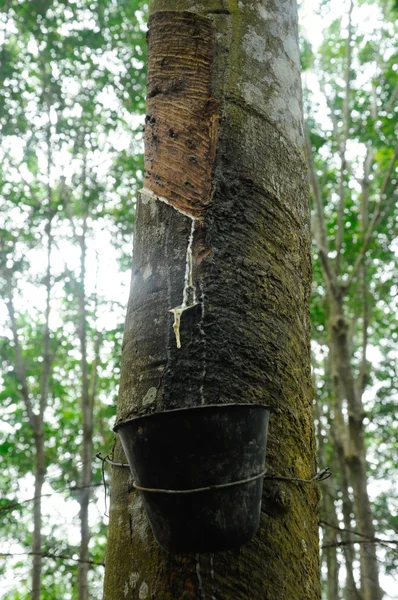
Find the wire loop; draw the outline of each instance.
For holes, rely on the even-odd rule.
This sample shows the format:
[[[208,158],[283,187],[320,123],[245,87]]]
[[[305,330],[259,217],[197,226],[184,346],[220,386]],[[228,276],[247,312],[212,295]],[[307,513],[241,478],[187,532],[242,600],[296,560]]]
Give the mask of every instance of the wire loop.
[[[216,490],[245,484],[254,481],[263,477],[266,479],[280,481],[288,481],[306,483],[320,482],[329,478],[332,474],[329,467],[328,467],[318,472],[310,479],[303,479],[295,477],[288,477],[271,475],[267,475],[265,469],[259,474],[244,479],[221,484],[217,484],[197,488],[176,490],[157,488],[151,488],[140,486],[137,482],[133,481],[134,488],[143,492],[174,494],[189,494]],[[100,452],[95,456],[104,463],[107,462],[113,466],[129,468],[129,465],[125,463],[118,463],[110,460],[108,456],[102,457]]]
[[[262,472],[254,476],[244,479],[226,483],[196,488],[177,490],[150,488],[144,487],[139,485],[135,482],[133,482],[133,486],[140,491],[157,493],[176,494],[187,494],[210,491],[241,485],[257,480],[265,475],[265,469]]]

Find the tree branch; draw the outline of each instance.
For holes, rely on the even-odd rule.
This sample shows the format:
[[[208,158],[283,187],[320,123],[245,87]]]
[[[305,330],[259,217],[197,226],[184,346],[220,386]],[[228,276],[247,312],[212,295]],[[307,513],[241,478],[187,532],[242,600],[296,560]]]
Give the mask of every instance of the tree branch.
[[[367,372],[368,371],[366,353],[367,355],[369,316],[368,289],[368,271],[366,261],[366,257],[364,257],[361,269],[362,273],[361,281],[362,295],[362,355],[358,378],[358,394],[362,397],[366,386]],[[373,157],[373,153],[370,144],[368,146],[363,168],[364,172],[361,184],[362,191],[361,198],[361,209],[360,222],[362,243],[364,243],[364,236],[368,226],[369,198],[370,174]],[[374,110],[376,110],[376,103],[374,103]]]
[[[312,153],[312,149],[308,129],[306,126],[305,133],[305,141],[310,183],[313,193],[315,207],[316,221],[316,225],[314,233],[322,268],[326,282],[334,293],[337,291],[337,282],[328,257],[329,247],[327,236],[324,214],[324,210],[321,195],[320,189]]]
[[[13,510],[20,507],[24,504],[32,502],[38,499],[38,498],[49,497],[62,493],[66,491],[70,492],[79,491],[84,488],[91,487],[89,488],[99,487],[103,485],[102,481],[101,483],[91,484],[88,486],[68,486],[60,490],[45,494],[41,494],[37,496],[24,500],[20,501],[12,502],[4,506],[0,506],[0,512],[4,512],[9,510]]]
[[[344,184],[345,172],[347,166],[346,155],[346,150],[349,131],[350,113],[349,107],[350,85],[350,76],[352,56],[351,48],[352,34],[352,20],[353,0],[351,0],[348,15],[348,33],[346,45],[345,91],[343,109],[343,133],[340,148],[340,166],[339,189],[339,199],[337,225],[336,248],[336,275],[338,276],[340,269],[341,256],[344,233],[344,216],[345,194],[345,188]]]
[[[43,366],[41,380],[40,395],[39,418],[42,422],[47,404],[49,387],[49,380],[51,368],[52,357],[50,351],[50,333],[49,322],[50,316],[51,280],[51,262],[52,240],[51,225],[52,227],[52,216],[50,216],[46,225],[47,241],[47,264],[45,280],[46,292],[45,322],[43,336]]]
[[[102,335],[98,330],[97,318],[98,302],[98,277],[99,267],[98,252],[96,252],[96,273],[95,278],[94,301],[93,317],[94,319],[96,334],[95,333],[94,350],[94,359],[92,365],[92,369],[89,387],[90,387],[90,392],[89,394],[90,398],[91,406],[93,406],[96,393],[97,382],[98,376],[98,366],[100,362],[100,352],[102,339]]]
[[[368,544],[375,543],[384,545],[389,544],[398,544],[398,540],[387,540],[376,538],[369,539],[353,540],[345,540],[338,542],[332,543],[328,543],[321,546],[322,549],[337,547],[356,544]],[[392,550],[396,553],[398,551]]]
[[[4,557],[27,556],[25,555],[34,556],[40,556],[44,558],[49,558],[65,560],[69,560],[80,563],[84,563],[106,567],[104,562],[98,562],[90,560],[84,560],[61,554],[56,554],[48,552],[39,552],[41,553],[33,552],[11,553],[6,553],[0,552],[0,558]]]
[[[74,221],[69,199],[69,191],[66,186],[65,182],[65,178],[61,177],[61,186],[60,193],[61,197],[64,201],[64,205],[66,214],[71,225],[73,237],[75,242],[79,243],[79,238]]]
[[[391,177],[398,154],[398,144],[397,144],[385,175],[380,191],[378,200],[370,222],[366,231],[362,247],[358,255],[352,271],[347,282],[341,286],[345,294],[346,293],[357,276],[370,244],[375,229],[381,218],[385,203],[385,193]]]
[[[356,535],[362,538],[361,540],[355,539],[357,540],[349,539],[343,540],[337,543],[332,545],[328,544],[323,545],[322,548],[325,548],[337,546],[346,546],[356,544],[378,543],[385,546],[391,550],[395,553],[398,553],[397,551],[389,547],[388,544],[398,544],[398,540],[387,540],[376,537],[371,538],[363,534],[353,530],[341,528],[323,520],[319,520],[319,525],[326,525],[326,526],[344,533],[345,532]]]
[[[378,537],[370,538],[364,534],[361,533],[355,530],[340,527],[333,524],[324,520],[319,520],[319,524],[328,527],[332,528],[344,533],[344,532],[356,535],[357,536],[364,538],[364,542],[371,540],[378,540],[379,542],[388,543],[398,543],[398,540],[384,540]]]
[[[34,433],[37,433],[38,429],[38,417],[33,408],[32,402],[31,402],[29,389],[27,381],[26,370],[22,352],[22,349],[18,333],[18,327],[15,312],[12,283],[12,275],[10,270],[6,269],[5,277],[6,281],[6,289],[7,299],[6,303],[10,319],[12,333],[15,347],[15,371],[17,380],[21,388],[21,394],[28,416],[29,423]]]
[[[394,89],[391,95],[389,100],[386,104],[385,109],[386,113],[388,113],[392,110],[395,105],[395,102],[398,96],[398,84]]]

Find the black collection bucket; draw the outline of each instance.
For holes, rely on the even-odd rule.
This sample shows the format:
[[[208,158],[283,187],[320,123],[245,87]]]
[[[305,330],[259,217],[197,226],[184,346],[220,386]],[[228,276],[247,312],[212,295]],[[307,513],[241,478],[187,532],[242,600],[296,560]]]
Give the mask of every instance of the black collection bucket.
[[[159,545],[169,552],[178,553],[192,552],[197,553],[222,551],[243,545],[256,533],[259,525],[269,415],[271,407],[255,404],[225,404],[221,405],[208,405],[165,411],[119,423],[114,429],[119,435],[137,487],[148,488],[152,490],[140,490],[153,533]]]

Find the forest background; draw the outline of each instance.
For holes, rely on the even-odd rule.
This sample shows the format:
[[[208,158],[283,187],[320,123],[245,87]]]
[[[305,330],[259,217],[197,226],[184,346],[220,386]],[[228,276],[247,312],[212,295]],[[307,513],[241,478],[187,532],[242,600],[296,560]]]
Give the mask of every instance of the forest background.
[[[0,597],[9,600],[27,599],[33,587],[43,585],[36,598],[80,599],[88,586],[88,598],[101,598],[107,522],[106,487],[97,453],[108,454],[112,448],[123,326],[129,287],[135,196],[143,175],[142,143],[145,105],[146,4],[138,0],[40,0],[33,2],[0,0],[0,302],[0,450],[2,459],[0,475]],[[319,468],[330,466],[335,476],[323,484],[320,527],[324,599],[360,598],[362,563],[374,554],[386,599],[397,597],[398,491],[397,487],[398,437],[396,414],[398,386],[397,145],[398,82],[397,5],[393,0],[307,1],[300,5],[303,87],[313,211],[314,271],[312,306],[312,351]],[[366,456],[363,473],[353,467],[351,438],[358,434],[363,441],[361,460]],[[370,530],[356,502],[358,488],[370,502]],[[346,345],[339,355],[336,343],[336,302]],[[347,391],[351,384],[355,388],[352,399]]]

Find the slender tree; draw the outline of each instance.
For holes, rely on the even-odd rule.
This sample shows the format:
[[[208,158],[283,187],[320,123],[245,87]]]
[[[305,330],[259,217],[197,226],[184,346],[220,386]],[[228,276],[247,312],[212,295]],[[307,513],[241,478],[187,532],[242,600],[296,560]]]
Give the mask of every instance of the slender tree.
[[[396,75],[390,64],[390,57],[396,63],[393,20],[386,3],[369,2],[375,16],[375,30],[361,36],[354,21],[356,1],[348,4],[345,22],[340,17],[330,24],[316,64],[330,119],[328,126],[313,126],[317,116],[316,106],[310,108],[309,122],[311,133],[306,137],[314,211],[313,227],[319,266],[315,267],[316,310],[322,303],[323,322],[322,326],[314,309],[314,338],[328,357],[324,373],[323,398],[327,407],[321,427],[326,425],[338,465],[338,488],[341,495],[344,530],[341,534],[347,576],[344,593],[346,599],[379,600],[384,596],[379,584],[379,565],[377,553],[375,517],[368,487],[370,469],[368,465],[366,419],[373,402],[367,401],[364,393],[377,379],[369,359],[369,344],[375,346],[387,337],[384,322],[388,322],[389,304],[395,292],[390,284],[380,283],[387,265],[395,262],[392,244],[396,214],[396,173],[398,158],[396,142],[396,120],[391,111],[396,95]],[[324,517],[327,539],[336,523],[333,517],[337,507],[331,503]],[[359,545],[360,581],[355,583],[353,567],[356,551],[351,544],[359,539],[363,542]],[[383,316],[376,317],[380,305],[384,307]],[[339,77],[329,75],[332,64]],[[335,576],[334,564],[327,576]],[[381,52],[385,52],[385,63],[380,58]]]
[[[0,380],[2,477],[1,532],[3,555],[25,552],[29,555],[14,568],[17,559],[3,557],[0,568],[5,574],[7,599],[33,594],[34,598],[92,597],[101,586],[102,557],[104,518],[88,530],[89,502],[92,518],[97,500],[104,495],[100,491],[100,468],[96,460],[92,465],[94,442],[98,450],[109,445],[109,424],[114,411],[111,401],[116,387],[117,351],[122,326],[114,324],[121,313],[120,303],[92,292],[92,277],[87,273],[95,246],[100,254],[104,251],[103,231],[114,231],[111,254],[128,253],[134,215],[132,199],[142,161],[140,142],[143,133],[130,125],[143,110],[144,62],[144,29],[142,22],[142,0],[116,4],[111,0],[70,2],[47,0],[43,2],[0,2],[0,294],[7,307],[0,302]],[[66,526],[75,505],[73,498],[81,503],[81,550],[69,539],[70,529]],[[56,497],[66,503],[65,520],[56,518],[52,505]],[[22,502],[21,490],[32,473],[37,485]],[[70,197],[71,215],[65,213],[65,193]],[[95,311],[102,321],[99,335],[94,316]],[[77,232],[72,232],[69,216],[74,220]],[[81,265],[75,259],[80,250]],[[101,317],[112,312],[110,320]],[[80,562],[72,557],[80,553]]]
[[[151,0],[148,39],[148,85],[145,145],[145,188],[139,193],[133,259],[133,275],[125,329],[117,420],[177,407],[234,402],[258,402],[273,405],[277,411],[271,417],[267,463],[270,474],[310,479],[315,472],[309,344],[308,306],[311,277],[309,210],[303,134],[296,2],[288,0],[273,4],[226,1]],[[113,468],[104,596],[105,600],[160,598],[164,600],[212,598],[242,600],[257,598],[312,600],[320,598],[317,519],[318,490],[315,483],[265,481],[260,530],[252,541],[238,550],[210,555],[171,555],[160,549],[151,535],[141,500],[125,468]],[[116,462],[126,462],[118,438],[113,452]]]
[[[40,600],[41,594],[42,574],[42,490],[47,469],[47,462],[45,446],[45,428],[44,415],[48,404],[49,392],[49,384],[54,356],[50,344],[50,329],[49,325],[51,292],[52,288],[51,262],[52,240],[51,225],[52,217],[51,215],[46,224],[47,246],[47,260],[46,273],[44,282],[46,298],[45,307],[45,315],[42,334],[42,370],[32,387],[29,383],[27,372],[27,366],[24,359],[23,349],[19,332],[18,317],[15,309],[14,294],[14,281],[12,268],[5,268],[2,274],[5,281],[5,294],[14,346],[14,369],[20,392],[27,414],[32,436],[34,441],[34,495],[33,500],[32,573],[31,600]]]
[[[81,357],[81,400],[82,422],[82,440],[81,455],[82,467],[81,472],[80,513],[80,530],[81,534],[80,549],[80,560],[78,574],[78,590],[79,600],[88,600],[89,596],[88,579],[89,563],[89,542],[90,538],[89,519],[89,505],[91,494],[93,451],[93,417],[94,399],[90,394],[90,383],[88,369],[87,342],[87,317],[86,280],[86,252],[87,214],[83,219],[82,232],[79,237],[80,253],[80,275],[78,289],[78,307],[79,323],[78,327]],[[83,177],[85,180],[85,163],[84,161]],[[83,190],[85,185],[84,181]]]

